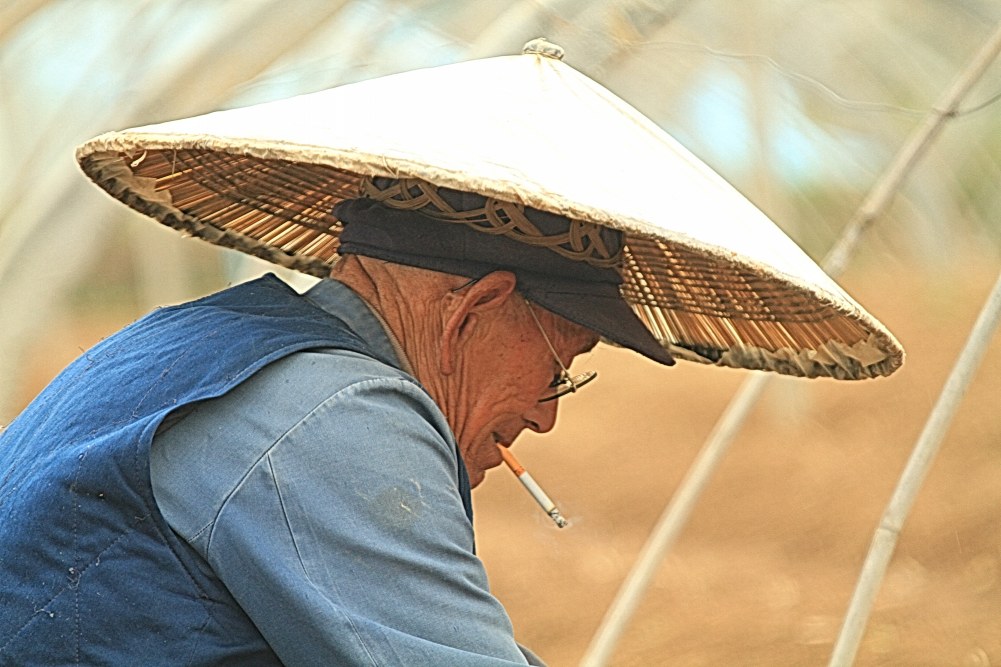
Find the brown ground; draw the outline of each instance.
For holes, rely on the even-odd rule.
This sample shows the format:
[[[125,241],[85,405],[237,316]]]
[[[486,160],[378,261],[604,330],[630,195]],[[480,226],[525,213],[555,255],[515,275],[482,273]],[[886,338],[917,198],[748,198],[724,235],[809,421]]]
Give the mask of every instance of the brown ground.
[[[711,484],[681,538],[667,558],[612,661],[617,665],[825,665],[876,524],[997,270],[989,261],[983,270],[954,267],[936,279],[872,272],[845,284],[898,335],[909,353],[907,365],[892,378],[855,384],[779,379],[772,384]],[[569,530],[557,531],[505,469],[494,470],[476,494],[478,548],[488,567],[494,590],[510,611],[519,638],[555,666],[576,664],[654,523],[744,374],[683,363],[672,369],[658,369],[628,353],[603,347],[580,365],[600,370],[599,381],[564,402],[555,432],[519,442],[515,451],[575,523]],[[996,402],[1001,381],[1001,336],[997,336],[951,429],[903,532],[859,654],[859,665],[1001,665],[1001,419]],[[25,397],[88,343],[119,324],[66,322],[37,347]]]

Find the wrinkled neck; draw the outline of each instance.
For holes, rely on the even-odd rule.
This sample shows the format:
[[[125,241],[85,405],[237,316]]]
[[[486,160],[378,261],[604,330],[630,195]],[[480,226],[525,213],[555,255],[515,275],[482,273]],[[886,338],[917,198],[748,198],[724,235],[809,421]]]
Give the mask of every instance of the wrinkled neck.
[[[437,283],[442,282],[434,274],[359,256],[349,255],[337,264],[330,277],[353,289],[370,307],[384,325],[406,371],[419,381],[443,410],[447,403],[446,377],[441,372],[439,353],[443,327],[438,306],[438,298],[442,288]]]

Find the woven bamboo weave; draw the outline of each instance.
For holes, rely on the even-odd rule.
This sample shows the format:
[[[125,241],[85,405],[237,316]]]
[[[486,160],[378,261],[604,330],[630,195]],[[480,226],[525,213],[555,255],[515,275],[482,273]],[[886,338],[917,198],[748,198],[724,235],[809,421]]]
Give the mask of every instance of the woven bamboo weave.
[[[853,379],[890,374],[901,362],[889,354],[866,359],[871,333],[855,319],[806,290],[799,290],[734,262],[723,262],[679,244],[628,233],[621,256],[608,257],[607,248],[588,246],[601,262],[621,262],[623,296],[659,340],[679,358],[727,366],[775,371],[799,376]],[[133,208],[186,233],[314,276],[325,277],[336,260],[340,223],[330,212],[340,200],[361,196],[367,178],[332,167],[238,155],[206,149],[148,150],[138,157],[125,154],[95,154],[82,159],[83,170],[105,182],[101,184]],[[581,243],[581,239],[564,238],[556,244]],[[413,201],[414,207],[427,205],[428,197]],[[512,203],[503,210],[517,211],[521,205]]]

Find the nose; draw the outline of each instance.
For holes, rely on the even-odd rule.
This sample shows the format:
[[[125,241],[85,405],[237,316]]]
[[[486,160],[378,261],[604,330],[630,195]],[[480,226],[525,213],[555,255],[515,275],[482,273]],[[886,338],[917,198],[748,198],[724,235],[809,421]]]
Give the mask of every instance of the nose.
[[[555,424],[559,400],[554,400],[534,404],[523,416],[529,429],[539,433],[545,433],[551,430]]]

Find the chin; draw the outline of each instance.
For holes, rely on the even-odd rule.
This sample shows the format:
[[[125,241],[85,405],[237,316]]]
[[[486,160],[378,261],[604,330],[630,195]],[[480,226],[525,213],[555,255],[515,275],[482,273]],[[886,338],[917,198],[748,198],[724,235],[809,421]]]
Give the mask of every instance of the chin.
[[[475,488],[483,482],[485,478],[485,472],[481,470],[473,471],[468,473],[471,488]]]

